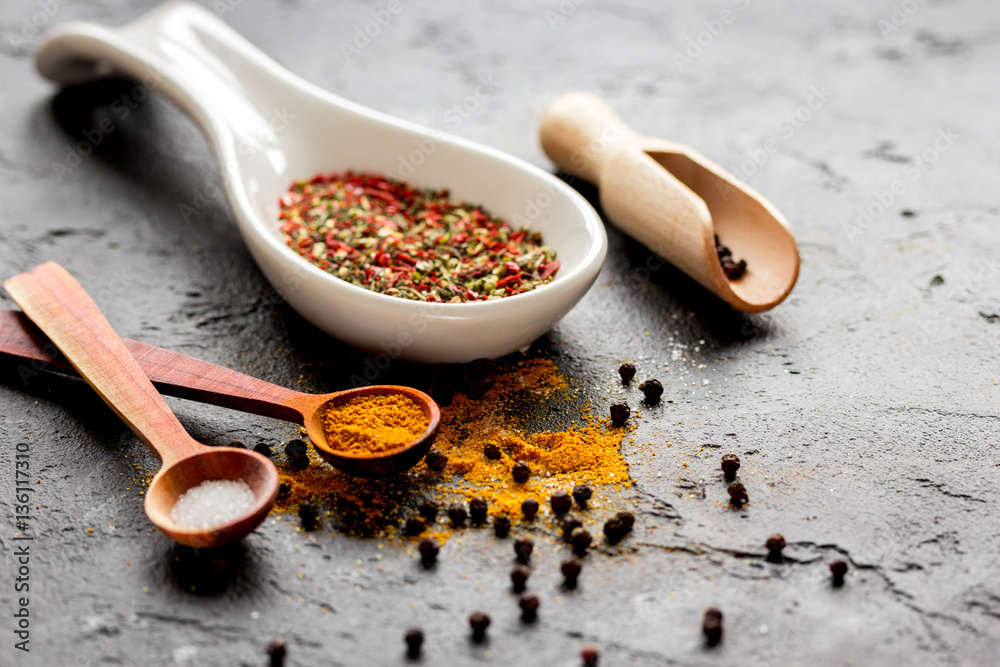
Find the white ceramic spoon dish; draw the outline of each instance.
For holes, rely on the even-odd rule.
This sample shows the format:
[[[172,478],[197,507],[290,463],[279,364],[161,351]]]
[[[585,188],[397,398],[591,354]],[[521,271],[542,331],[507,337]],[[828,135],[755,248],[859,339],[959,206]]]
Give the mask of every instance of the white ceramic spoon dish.
[[[498,357],[525,347],[552,327],[585,294],[597,276],[606,254],[607,238],[600,217],[578,193],[551,174],[502,152],[408,123],[339,98],[286,71],[203,8],[185,2],[164,4],[131,24],[114,29],[86,22],[57,25],[46,34],[36,55],[36,67],[47,78],[69,86],[112,76],[124,76],[157,88],[193,117],[208,137],[221,170],[228,200],[249,250],[268,280],[296,311],[322,331],[366,351],[423,363],[448,363]],[[531,292],[488,302],[432,304],[382,295],[341,281],[307,262],[286,246],[277,224],[278,199],[294,180],[347,170],[375,172],[404,179],[418,187],[449,188],[454,198],[479,204],[514,225],[529,224],[555,250],[562,265],[553,282]]]

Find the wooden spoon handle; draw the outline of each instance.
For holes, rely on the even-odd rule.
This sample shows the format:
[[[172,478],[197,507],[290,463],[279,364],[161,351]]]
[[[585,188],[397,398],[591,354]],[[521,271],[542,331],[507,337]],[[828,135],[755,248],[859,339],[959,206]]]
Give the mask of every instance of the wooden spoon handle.
[[[615,111],[599,98],[591,94],[580,92],[563,94],[548,106],[541,119],[540,135],[542,148],[552,161],[565,171],[598,186],[602,161],[612,146],[638,135],[626,125]]]
[[[136,434],[166,463],[196,452],[202,447],[189,436],[87,293],[67,271],[52,261],[4,281],[4,287],[38,327],[50,337],[81,375]]]
[[[143,371],[161,393],[169,395],[301,424],[304,418],[303,411],[307,406],[320,401],[319,397],[278,386],[221,366],[215,365],[189,356],[122,337],[123,343],[139,364]],[[27,381],[40,370],[56,370],[75,374],[74,367],[60,355],[58,350],[23,313],[0,308],[0,353],[32,362],[30,366],[20,367],[20,374]]]

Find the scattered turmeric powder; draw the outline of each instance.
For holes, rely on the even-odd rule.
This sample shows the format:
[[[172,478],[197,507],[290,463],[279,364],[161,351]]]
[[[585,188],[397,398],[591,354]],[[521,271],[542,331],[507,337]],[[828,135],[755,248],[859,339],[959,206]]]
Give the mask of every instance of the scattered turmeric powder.
[[[329,446],[334,449],[356,454],[371,454],[387,452],[413,443],[427,428],[429,421],[420,404],[407,395],[399,393],[355,396],[344,401],[333,401],[328,405],[322,419],[322,425]]]
[[[459,385],[449,403],[440,406],[441,418],[435,446],[448,455],[448,465],[442,474],[431,471],[422,463],[398,477],[373,480],[354,478],[329,467],[310,450],[311,465],[301,472],[279,464],[282,489],[274,510],[281,512],[293,511],[304,500],[315,501],[326,508],[337,530],[366,535],[395,535],[401,519],[415,514],[421,503],[433,497],[442,508],[457,498],[483,497],[488,501],[490,515],[507,515],[519,521],[522,500],[531,497],[545,503],[551,493],[585,483],[596,488],[592,504],[600,505],[603,491],[632,486],[620,446],[627,430],[591,416],[585,406],[579,404],[564,375],[551,360],[536,358],[526,360],[489,362],[486,373],[469,373],[469,382]],[[531,431],[531,423],[552,421],[545,409],[561,408],[572,404],[581,414],[580,423],[561,430]],[[420,536],[432,535],[443,544],[454,530],[444,517],[429,526]],[[524,484],[513,483],[510,471],[516,461],[528,461],[533,474]],[[500,451],[500,457],[494,460],[484,453],[489,444]],[[564,412],[558,411],[556,421],[565,421]]]

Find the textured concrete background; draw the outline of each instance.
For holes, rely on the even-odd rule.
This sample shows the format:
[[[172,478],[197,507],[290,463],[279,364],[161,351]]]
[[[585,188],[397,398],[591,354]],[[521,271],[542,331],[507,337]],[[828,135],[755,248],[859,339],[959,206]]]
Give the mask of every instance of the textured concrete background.
[[[1000,5],[980,1],[803,3],[781,2],[412,2],[349,62],[340,47],[386,3],[222,0],[209,7],[280,63],[327,89],[384,112],[485,143],[549,168],[535,138],[540,111],[558,93],[581,88],[603,95],[638,131],[690,143],[764,192],[790,219],[802,249],[802,275],[790,299],[768,315],[736,314],[670,267],[652,271],[649,252],[611,228],[608,262],[590,294],[534,350],[557,361],[596,406],[622,394],[613,370],[626,357],[665,382],[667,403],[645,414],[636,442],[654,441],[662,454],[654,460],[626,446],[636,489],[621,496],[641,510],[630,556],[591,558],[579,593],[558,597],[558,548],[543,548],[534,585],[544,600],[539,624],[522,628],[507,589],[508,549],[483,530],[447,545],[436,573],[423,573],[404,548],[327,532],[305,537],[290,520],[270,521],[241,545],[218,556],[177,548],[148,529],[133,463],[155,464],[139,442],[81,382],[22,376],[15,365],[2,364],[0,446],[0,665],[261,665],[268,637],[285,634],[292,664],[400,665],[404,627],[419,623],[428,635],[426,664],[574,665],[585,641],[600,645],[605,665],[995,664],[1000,644],[998,555],[1000,273],[997,133]],[[67,266],[95,296],[118,332],[291,386],[335,391],[367,358],[320,335],[277,300],[247,254],[223,199],[208,145],[190,120],[156,94],[119,121],[107,106],[132,86],[114,83],[59,93],[33,70],[34,22],[48,25],[77,18],[122,23],[156,4],[121,0],[6,0],[0,9],[0,175],[0,275],[8,276],[50,259]],[[28,442],[36,485],[32,551],[30,655],[14,650],[13,444]],[[289,425],[171,399],[182,421],[204,442],[285,442],[296,430]],[[720,453],[739,452],[752,505],[729,512],[717,468]],[[701,611],[715,604],[726,614],[726,638],[714,651],[701,646]],[[497,91],[457,125],[447,111],[475,91],[480,77],[494,77]],[[485,649],[467,642],[466,617],[476,607],[493,613],[492,643]],[[106,116],[115,128],[79,165],[68,155]],[[788,539],[788,564],[765,563],[763,541],[777,530]],[[826,564],[839,556],[853,564],[846,587],[831,589]],[[426,384],[427,370],[395,363],[384,379]],[[715,22],[726,9],[734,19],[721,30]],[[183,205],[201,208],[186,222]]]

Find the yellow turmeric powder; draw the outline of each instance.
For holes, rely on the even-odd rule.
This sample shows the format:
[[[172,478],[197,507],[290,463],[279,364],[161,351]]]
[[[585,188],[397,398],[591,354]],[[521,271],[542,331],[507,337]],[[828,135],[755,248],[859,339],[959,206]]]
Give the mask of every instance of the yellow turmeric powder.
[[[329,447],[354,454],[373,454],[387,452],[413,443],[427,428],[429,421],[420,404],[405,394],[394,393],[390,394],[354,396],[343,402],[334,401],[327,407],[322,419],[322,425]]]
[[[330,468],[310,451],[311,465],[302,472],[280,466],[282,489],[275,510],[292,511],[304,500],[312,500],[330,508],[329,515],[338,530],[369,535],[394,535],[401,520],[413,514],[422,501],[433,500],[442,506],[459,499],[482,497],[489,501],[491,515],[507,514],[514,520],[521,520],[521,501],[531,496],[545,507],[550,494],[584,483],[594,486],[593,506],[600,506],[605,499],[604,490],[631,486],[628,469],[619,449],[626,429],[611,427],[606,420],[593,419],[576,398],[567,381],[552,361],[538,358],[514,362],[491,362],[486,374],[477,378],[476,387],[458,387],[449,403],[440,406],[441,420],[435,446],[449,457],[444,473],[433,473],[422,463],[396,478],[363,481]],[[533,433],[525,426],[538,418],[547,422],[546,408],[562,408],[571,405],[582,414],[584,425]],[[429,527],[421,536],[432,535],[443,542],[452,532],[442,513],[438,523]],[[526,483],[514,483],[510,470],[517,461],[528,462],[532,474]],[[493,461],[483,454],[487,444],[498,446],[502,457]],[[559,421],[566,420],[560,411]]]

